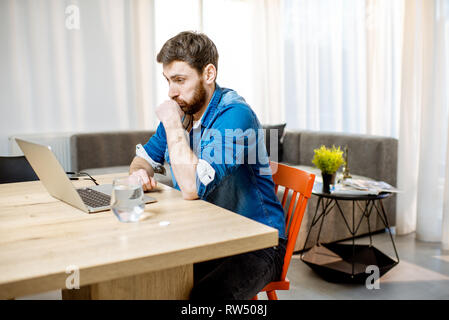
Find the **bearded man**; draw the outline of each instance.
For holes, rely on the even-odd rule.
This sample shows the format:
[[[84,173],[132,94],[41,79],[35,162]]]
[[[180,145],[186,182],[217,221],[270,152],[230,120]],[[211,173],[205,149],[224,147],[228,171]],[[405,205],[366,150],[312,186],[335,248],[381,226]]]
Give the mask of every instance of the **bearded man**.
[[[144,183],[143,187],[145,191],[153,190],[157,184],[153,174],[167,161],[170,166],[174,187],[182,192],[183,198],[187,200],[202,199],[277,229],[279,236],[279,246],[215,260],[194,264],[194,285],[190,299],[251,299],[269,282],[279,280],[284,260],[286,240],[283,208],[276,197],[265,145],[259,134],[261,127],[256,115],[244,99],[233,90],[220,87],[216,82],[218,59],[218,52],[213,42],[204,34],[192,32],[182,32],[166,42],[157,56],[157,62],[162,63],[164,76],[168,83],[168,93],[169,99],[157,107],[156,112],[160,122],[156,132],[144,146],[138,150],[130,166],[130,174],[140,176]]]

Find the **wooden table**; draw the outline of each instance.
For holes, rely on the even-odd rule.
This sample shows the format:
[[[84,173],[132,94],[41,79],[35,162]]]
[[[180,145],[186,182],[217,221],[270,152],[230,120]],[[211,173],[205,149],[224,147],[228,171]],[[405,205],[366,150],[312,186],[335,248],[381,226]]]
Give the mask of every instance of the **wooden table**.
[[[187,299],[193,284],[193,263],[233,255],[276,245],[278,241],[277,230],[201,200],[189,201],[183,200],[180,192],[160,183],[157,190],[149,194],[159,201],[146,206],[142,219],[137,223],[121,223],[110,210],[93,214],[87,214],[51,197],[39,181],[0,185],[0,299],[6,299],[63,288],[63,299]],[[69,277],[75,278],[74,265],[79,271],[80,289],[64,290]],[[113,177],[122,176],[126,174],[96,176],[99,183],[111,183]],[[76,186],[90,185],[91,181],[75,181]]]

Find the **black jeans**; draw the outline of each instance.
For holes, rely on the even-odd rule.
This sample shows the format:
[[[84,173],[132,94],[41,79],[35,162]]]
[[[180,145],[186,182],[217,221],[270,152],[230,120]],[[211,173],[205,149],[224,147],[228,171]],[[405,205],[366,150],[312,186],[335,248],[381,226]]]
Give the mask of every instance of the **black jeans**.
[[[270,282],[280,280],[286,248],[286,240],[280,239],[278,246],[255,251],[210,261],[194,264],[194,286],[190,295],[190,300],[248,300],[252,298]]]

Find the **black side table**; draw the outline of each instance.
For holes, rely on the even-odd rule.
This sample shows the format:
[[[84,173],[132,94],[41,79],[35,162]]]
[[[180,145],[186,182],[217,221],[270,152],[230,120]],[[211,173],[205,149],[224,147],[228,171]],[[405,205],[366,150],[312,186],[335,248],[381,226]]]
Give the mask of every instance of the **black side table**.
[[[379,278],[400,262],[387,217],[382,200],[391,196],[391,193],[381,193],[377,195],[342,195],[326,193],[322,191],[322,183],[316,182],[312,193],[318,197],[318,201],[309,231],[301,255],[301,260],[308,265],[322,277],[327,281],[336,282],[365,283],[366,278],[372,274],[367,271],[368,266],[377,266],[379,270]],[[344,221],[346,226],[352,237],[352,244],[341,244],[340,241],[324,244],[320,244],[320,237],[321,231],[325,218],[331,211],[336,206]],[[388,231],[396,256],[396,261],[387,256],[372,245],[372,237],[369,218],[374,210]],[[370,242],[370,245],[359,245],[355,244],[355,237],[364,218],[366,218]],[[339,201],[352,201],[352,229],[350,226],[340,205]],[[319,223],[319,229],[315,244],[312,248],[306,251],[307,245],[312,229]],[[362,211],[362,216],[356,225],[355,221],[355,210],[356,204]],[[317,216],[319,209],[321,205],[321,213]]]

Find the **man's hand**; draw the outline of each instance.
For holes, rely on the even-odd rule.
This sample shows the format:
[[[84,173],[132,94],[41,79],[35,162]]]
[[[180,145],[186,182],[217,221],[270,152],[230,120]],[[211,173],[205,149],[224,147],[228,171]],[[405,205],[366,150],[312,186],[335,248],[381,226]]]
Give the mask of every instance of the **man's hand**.
[[[156,188],[157,186],[157,181],[153,178],[155,177],[148,176],[148,175],[147,171],[143,169],[139,169],[139,170],[132,172],[131,175],[140,177],[143,183],[142,186],[144,192],[152,190]]]
[[[177,102],[173,100],[168,100],[160,104],[156,109],[156,114],[159,120],[164,124],[165,124],[171,121],[181,120],[184,115],[184,113],[181,109]]]

